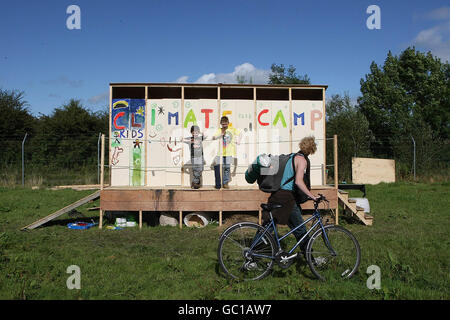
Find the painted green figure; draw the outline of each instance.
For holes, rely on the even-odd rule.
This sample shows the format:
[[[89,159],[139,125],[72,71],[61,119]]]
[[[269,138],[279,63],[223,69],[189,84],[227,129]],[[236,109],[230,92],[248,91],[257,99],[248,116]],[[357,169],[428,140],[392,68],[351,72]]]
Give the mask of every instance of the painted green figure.
[[[132,167],[131,184],[134,186],[139,186],[143,185],[143,171],[141,167],[142,162],[141,161],[141,149],[140,147],[137,147],[133,148],[133,160]]]

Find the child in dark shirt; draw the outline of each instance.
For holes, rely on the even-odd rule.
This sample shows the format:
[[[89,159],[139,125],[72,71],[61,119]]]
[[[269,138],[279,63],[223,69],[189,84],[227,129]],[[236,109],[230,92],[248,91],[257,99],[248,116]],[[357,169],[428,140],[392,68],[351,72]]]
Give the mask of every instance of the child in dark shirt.
[[[201,180],[203,169],[204,158],[203,155],[203,142],[206,138],[202,133],[201,135],[200,128],[196,125],[191,126],[191,132],[192,136],[189,138],[185,138],[184,142],[190,145],[190,149],[191,165],[190,167],[192,171],[193,178],[191,186],[194,190],[200,188]]]

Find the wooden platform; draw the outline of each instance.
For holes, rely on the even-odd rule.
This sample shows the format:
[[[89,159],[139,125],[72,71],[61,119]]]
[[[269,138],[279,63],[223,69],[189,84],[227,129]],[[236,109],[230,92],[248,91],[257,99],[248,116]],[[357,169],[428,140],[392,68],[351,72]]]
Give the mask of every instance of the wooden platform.
[[[142,211],[165,211],[178,212],[180,216],[180,229],[182,225],[182,216],[183,212],[215,211],[219,213],[219,225],[222,225],[222,212],[228,212],[259,211],[259,220],[261,223],[261,214],[260,203],[266,203],[270,195],[255,188],[243,188],[223,189],[217,190],[211,187],[207,187],[196,190],[182,187],[161,189],[140,187],[108,187],[100,191],[100,220],[99,227],[102,228],[102,217],[104,211],[139,211],[139,226],[142,227]],[[325,186],[311,187],[314,194],[323,194],[330,202],[330,209],[336,209],[338,204],[337,188]],[[313,209],[313,202],[309,201],[301,205],[303,209]]]

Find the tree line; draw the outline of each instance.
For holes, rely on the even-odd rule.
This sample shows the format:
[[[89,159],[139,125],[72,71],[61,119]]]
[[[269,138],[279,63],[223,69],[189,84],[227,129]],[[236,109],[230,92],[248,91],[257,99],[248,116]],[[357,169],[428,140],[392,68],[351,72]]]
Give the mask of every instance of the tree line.
[[[338,155],[340,180],[351,180],[352,157],[370,157],[396,159],[397,176],[402,177],[409,176],[412,172],[415,159],[417,173],[424,175],[435,173],[447,176],[450,162],[450,66],[448,62],[444,63],[430,52],[423,53],[410,46],[396,57],[389,51],[383,65],[371,62],[370,71],[360,82],[361,95],[353,103],[348,93],[332,95],[326,102],[326,134],[328,138],[338,134]],[[274,84],[285,83],[310,83],[308,75],[298,76],[295,72],[295,67],[273,64],[270,83]],[[327,148],[327,164],[333,161],[333,149],[331,143]]]
[[[24,93],[14,90],[0,90],[0,112],[5,116],[0,118],[0,128],[4,134],[2,150],[0,154],[0,167],[16,166],[20,163],[21,155],[21,143],[27,133],[25,158],[27,166],[53,168],[65,168],[70,169],[88,166],[97,166],[97,144],[99,133],[108,133],[108,121],[109,117],[108,110],[93,112],[84,107],[80,100],[71,99],[68,103],[54,109],[50,115],[33,116],[28,109],[28,105],[24,98]]]
[[[395,159],[397,172],[400,176],[407,176],[412,172],[414,144],[416,149],[416,165],[418,173],[426,174],[430,170],[448,170],[450,157],[449,139],[450,95],[450,66],[431,54],[418,51],[412,46],[396,56],[389,51],[383,65],[372,62],[368,73],[360,81],[361,95],[353,102],[348,93],[336,94],[326,101],[326,134],[328,138],[338,134],[340,179],[351,179],[351,157],[373,157]],[[97,166],[97,149],[98,133],[108,133],[109,110],[105,107],[103,111],[93,112],[83,105],[80,100],[73,99],[60,107],[55,108],[50,115],[33,116],[30,112],[22,91],[0,89],[0,113],[5,116],[0,117],[0,128],[4,134],[2,149],[0,156],[0,166],[20,164],[21,151],[20,144],[26,132],[27,136],[26,161],[34,166],[40,166],[69,169],[86,166]],[[310,84],[309,75],[298,75],[294,66],[272,64],[268,84]],[[333,158],[331,144],[327,148],[327,162],[331,163]],[[240,77],[236,82],[244,84],[246,78]]]

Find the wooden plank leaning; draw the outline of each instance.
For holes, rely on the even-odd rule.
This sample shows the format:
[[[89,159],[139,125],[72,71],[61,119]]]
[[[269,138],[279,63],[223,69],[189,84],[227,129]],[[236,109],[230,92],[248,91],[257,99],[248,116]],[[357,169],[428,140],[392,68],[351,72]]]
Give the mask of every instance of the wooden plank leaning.
[[[29,230],[34,229],[60,216],[63,214],[68,212],[92,200],[94,200],[100,197],[100,191],[96,191],[96,192],[81,199],[55,212],[20,229],[23,230],[27,229]]]

